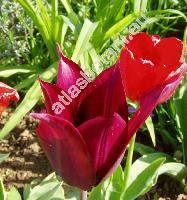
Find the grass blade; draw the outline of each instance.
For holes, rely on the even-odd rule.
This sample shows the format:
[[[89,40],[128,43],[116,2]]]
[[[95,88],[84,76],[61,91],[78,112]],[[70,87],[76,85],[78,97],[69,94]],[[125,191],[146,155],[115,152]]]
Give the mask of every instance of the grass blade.
[[[78,39],[72,56],[72,60],[75,62],[78,62],[79,61],[82,54],[85,50],[91,37],[92,37],[92,35],[96,28],[98,24],[96,23],[92,23],[90,20],[86,19],[85,20],[82,28]]]
[[[105,35],[104,40],[105,41],[118,33],[119,33],[129,26],[139,15],[140,14],[132,13],[125,17],[114,25],[107,31]]]

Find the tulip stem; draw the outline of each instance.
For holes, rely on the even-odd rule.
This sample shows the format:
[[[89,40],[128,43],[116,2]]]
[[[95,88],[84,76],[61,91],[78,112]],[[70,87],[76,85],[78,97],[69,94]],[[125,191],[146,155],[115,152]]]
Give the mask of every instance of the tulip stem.
[[[130,176],[129,178],[131,169],[133,157],[133,154],[134,148],[136,136],[135,134],[131,140],[130,144],[129,145],[127,159],[125,168],[124,173],[125,174],[124,179],[124,183],[123,194],[124,194],[127,188],[127,186]]]
[[[80,200],[87,200],[87,191],[85,191],[81,190],[80,193]]]

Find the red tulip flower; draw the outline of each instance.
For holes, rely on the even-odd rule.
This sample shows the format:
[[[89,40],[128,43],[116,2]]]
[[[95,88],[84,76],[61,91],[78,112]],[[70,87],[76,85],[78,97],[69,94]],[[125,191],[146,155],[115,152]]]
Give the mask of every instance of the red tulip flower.
[[[7,85],[1,82],[0,83],[0,114],[2,113],[4,109],[8,106],[10,101],[17,101],[19,100],[19,96],[17,92],[14,89]]]
[[[40,81],[45,100],[46,110],[39,114],[31,114],[41,121],[37,130],[37,134],[51,164],[57,173],[62,176],[65,181],[71,185],[81,188],[83,190],[88,190],[100,183],[101,181],[109,176],[120,162],[123,156],[125,148],[128,143],[127,138],[127,107],[119,69],[116,65],[101,73],[92,83],[83,72],[78,65],[74,63],[60,53],[61,60],[60,61],[57,82],[55,85],[42,81]]]
[[[173,37],[161,39],[158,35],[149,36],[148,34],[144,33],[137,33],[133,38],[123,49],[118,63],[121,72],[124,88],[126,95],[130,100],[134,101],[139,102],[140,106],[139,110],[136,112],[131,121],[131,125],[129,125],[129,131],[132,132],[135,130],[137,125],[139,127],[156,106],[159,103],[165,102],[168,98],[169,99],[183,79],[187,71],[187,65],[184,61],[184,46],[182,42],[178,39]],[[134,122],[136,122],[136,126],[134,126]]]

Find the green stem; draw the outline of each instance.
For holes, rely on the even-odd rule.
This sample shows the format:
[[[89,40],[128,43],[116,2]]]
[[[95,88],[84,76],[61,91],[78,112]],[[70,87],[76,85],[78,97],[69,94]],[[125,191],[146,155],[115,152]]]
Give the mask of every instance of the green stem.
[[[80,200],[87,200],[87,191],[80,190]]]
[[[135,134],[131,140],[130,144],[129,145],[127,159],[125,168],[124,173],[125,174],[124,181],[124,185],[123,194],[124,194],[127,188],[127,186],[129,179],[131,168],[132,164],[133,154],[135,142],[136,135]]]

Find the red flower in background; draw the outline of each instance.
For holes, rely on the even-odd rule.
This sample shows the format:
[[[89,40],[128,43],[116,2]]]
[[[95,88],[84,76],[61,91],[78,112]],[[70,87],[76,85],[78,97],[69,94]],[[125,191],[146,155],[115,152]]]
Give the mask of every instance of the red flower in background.
[[[142,122],[146,120],[146,119],[157,105],[159,103],[161,103],[169,99],[183,79],[187,71],[187,65],[184,61],[184,46],[182,42],[178,39],[173,37],[161,39],[158,35],[149,36],[148,34],[144,33],[137,33],[133,38],[123,49],[118,62],[120,69],[124,87],[125,92],[127,97],[133,101],[139,102],[140,106],[139,108],[131,120],[131,124],[129,124],[129,131],[133,132],[137,129],[135,128],[140,126]],[[135,122],[136,126],[134,126]]]
[[[1,82],[0,83],[0,114],[2,113],[4,109],[8,106],[10,101],[17,101],[19,100],[19,96],[17,92],[14,89],[7,85]]]
[[[150,36],[145,33],[137,33],[133,38],[124,48],[121,53],[119,61],[123,81],[127,97],[134,101],[140,101],[148,93],[154,89],[169,86],[167,91],[168,95],[164,94],[160,101],[164,101],[169,98],[178,84],[179,84],[187,70],[187,66],[184,63],[184,47],[182,42],[178,39],[173,37],[167,38],[162,39],[157,35]]]

